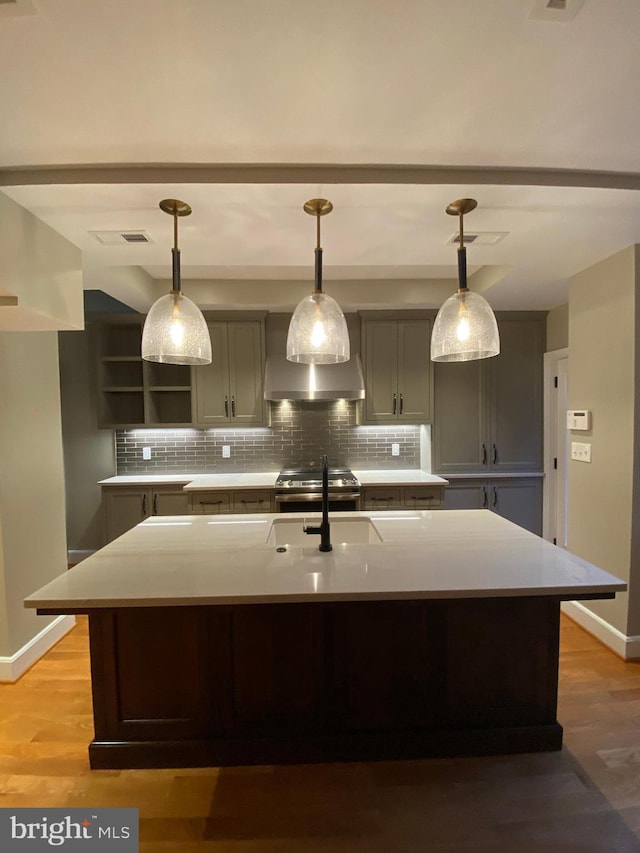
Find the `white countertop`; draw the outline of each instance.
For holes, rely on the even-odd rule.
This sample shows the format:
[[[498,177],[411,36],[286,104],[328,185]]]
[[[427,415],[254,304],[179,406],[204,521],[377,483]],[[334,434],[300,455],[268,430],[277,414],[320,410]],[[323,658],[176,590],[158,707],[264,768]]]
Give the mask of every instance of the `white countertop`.
[[[289,546],[282,554],[266,542],[273,523],[318,518],[318,514],[269,514],[218,516],[178,516],[150,518],[28,597],[24,605],[61,612],[106,607],[232,604],[357,600],[428,599],[536,595],[552,595],[570,599],[627,589],[622,581],[486,510],[331,513],[335,533],[339,519],[370,518],[383,541],[378,544],[340,544],[334,535],[334,551],[319,553],[317,536],[309,536],[309,546]]]
[[[272,471],[260,473],[176,474],[147,474],[115,476],[99,481],[100,485],[110,486],[178,484],[183,483],[185,491],[234,488],[257,488],[274,487],[279,471]],[[362,485],[412,485],[416,484],[435,485],[446,485],[448,481],[439,476],[413,469],[380,471],[370,470],[353,472]]]
[[[411,469],[404,470],[354,470],[353,472],[363,486],[378,485],[413,485],[417,484],[432,485],[447,485],[448,480],[436,475],[419,470]]]

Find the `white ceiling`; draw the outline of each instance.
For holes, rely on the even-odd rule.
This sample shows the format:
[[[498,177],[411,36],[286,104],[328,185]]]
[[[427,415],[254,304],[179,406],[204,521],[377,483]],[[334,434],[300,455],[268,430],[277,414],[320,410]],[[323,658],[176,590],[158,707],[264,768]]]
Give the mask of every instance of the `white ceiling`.
[[[494,246],[469,245],[471,279],[496,308],[549,308],[566,301],[568,276],[640,239],[640,102],[634,88],[640,76],[640,3],[636,0],[585,0],[572,21],[560,22],[529,17],[541,0],[272,0],[19,0],[0,6],[0,185],[9,195],[84,250],[86,287],[126,295],[124,269],[148,283],[131,300],[140,309],[165,288],[170,271],[172,220],[157,208],[162,197],[181,197],[193,206],[193,216],[180,221],[183,277],[199,304],[291,307],[300,293],[285,282],[311,281],[315,223],[301,211],[303,202],[316,195],[331,198],[336,210],[322,222],[328,289],[349,308],[370,303],[368,281],[384,281],[389,304],[438,304],[444,279],[455,277],[455,248],[448,242],[458,225],[443,209],[455,198],[472,195],[480,204],[465,220],[465,230],[509,232]],[[145,229],[153,242],[147,245],[102,246],[88,231]],[[281,165],[268,173],[260,164]]]

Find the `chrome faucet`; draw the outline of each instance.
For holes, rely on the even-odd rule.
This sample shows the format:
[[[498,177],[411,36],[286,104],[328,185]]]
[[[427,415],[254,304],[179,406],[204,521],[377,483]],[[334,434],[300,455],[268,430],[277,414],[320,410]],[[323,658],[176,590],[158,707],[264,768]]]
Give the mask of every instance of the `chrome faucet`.
[[[320,526],[304,526],[303,529],[306,534],[319,534],[322,538],[318,549],[322,552],[328,552],[332,550],[330,538],[330,526],[328,510],[329,501],[328,490],[328,459],[326,455],[323,455],[322,460],[322,520]]]

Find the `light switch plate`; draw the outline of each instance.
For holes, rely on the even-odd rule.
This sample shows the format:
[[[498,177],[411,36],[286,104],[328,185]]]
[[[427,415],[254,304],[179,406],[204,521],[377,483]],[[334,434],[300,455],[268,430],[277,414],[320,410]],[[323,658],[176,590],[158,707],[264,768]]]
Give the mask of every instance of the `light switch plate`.
[[[591,444],[587,443],[571,442],[571,459],[577,461],[589,463],[591,462]]]
[[[392,443],[391,448],[392,456],[399,456],[400,454],[399,443]]]
[[[223,445],[222,448],[222,457],[225,458],[230,458],[231,453],[230,450],[230,446],[228,445]]]
[[[143,460],[147,461],[151,460],[151,447],[149,446],[144,446],[142,449],[142,454]]]

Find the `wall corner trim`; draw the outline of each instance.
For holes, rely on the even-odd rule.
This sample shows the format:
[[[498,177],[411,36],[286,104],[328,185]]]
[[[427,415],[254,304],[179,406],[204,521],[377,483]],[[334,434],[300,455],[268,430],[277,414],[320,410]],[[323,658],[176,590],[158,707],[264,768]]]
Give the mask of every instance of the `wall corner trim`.
[[[61,615],[55,619],[22,647],[18,652],[11,656],[0,656],[0,682],[15,682],[38,660],[48,651],[66,634],[73,628],[76,623],[75,616]]]
[[[640,660],[640,635],[632,636],[627,636],[611,625],[599,616],[577,601],[563,602],[561,608],[565,614],[624,660]]]

